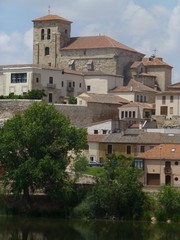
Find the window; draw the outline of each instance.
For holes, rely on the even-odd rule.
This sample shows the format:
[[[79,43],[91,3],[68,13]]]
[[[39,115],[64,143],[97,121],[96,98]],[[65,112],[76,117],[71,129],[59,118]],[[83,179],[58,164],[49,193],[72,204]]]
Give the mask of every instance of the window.
[[[148,101],[147,100],[145,95],[144,98],[144,102]]]
[[[124,111],[122,111],[121,114],[121,119],[124,118]]]
[[[65,31],[66,36],[68,32],[66,28]]]
[[[107,130],[102,130],[103,135],[104,134],[107,134]]]
[[[129,111],[129,118],[131,118],[131,111]]]
[[[53,101],[53,94],[51,93],[49,93],[49,103],[52,103]]]
[[[139,95],[137,95],[137,102],[139,102]]]
[[[41,29],[41,40],[44,40],[44,29]]]
[[[49,47],[46,47],[45,50],[45,56],[48,55],[49,55]]]
[[[125,118],[129,117],[128,116],[128,112],[126,110],[125,112]]]
[[[176,167],[178,165],[178,161],[176,161],[175,163]]]
[[[173,107],[170,107],[170,114],[173,114]]]
[[[79,83],[79,88],[81,88],[81,83]]]
[[[36,83],[40,82],[39,81],[39,78],[36,78]]]
[[[175,177],[175,181],[178,181],[178,177]]]
[[[73,82],[73,87],[75,87],[75,82]]]
[[[92,156],[90,156],[90,161],[94,161],[94,157]]]
[[[127,146],[127,154],[131,154],[131,146]]]
[[[137,117],[136,116],[136,112],[134,110],[133,112],[133,118]]]
[[[64,86],[64,82],[62,80],[61,85],[63,88]]]
[[[27,92],[23,92],[23,96],[26,96]]]
[[[166,96],[162,96],[162,104],[166,104]]]
[[[145,152],[145,146],[141,146],[140,149],[141,154],[142,153]]]
[[[170,103],[174,103],[173,102],[174,97],[172,96],[170,96]]]
[[[98,134],[98,130],[94,130],[94,134]]]
[[[107,145],[107,154],[112,154],[113,150],[112,149],[112,145]]]
[[[144,167],[143,160],[135,160],[134,162],[134,166],[142,170],[144,169]]]
[[[143,102],[143,96],[140,96],[140,102]]]
[[[49,40],[51,36],[51,30],[49,29],[47,29],[47,39]]]
[[[87,91],[90,91],[91,90],[91,86],[89,84],[87,87]]]
[[[49,84],[53,84],[53,77],[49,77]]]
[[[86,55],[86,50],[84,50],[84,55]]]
[[[68,84],[68,85],[70,89],[72,85],[70,81]]]
[[[27,73],[14,73],[16,74],[11,74],[11,83],[26,83],[27,81]]]

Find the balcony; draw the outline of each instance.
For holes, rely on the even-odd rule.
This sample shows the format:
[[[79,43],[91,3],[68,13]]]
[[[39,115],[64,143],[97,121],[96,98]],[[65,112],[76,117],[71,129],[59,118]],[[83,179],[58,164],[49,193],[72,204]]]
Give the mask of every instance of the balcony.
[[[171,174],[172,172],[172,168],[170,167],[165,167],[164,170],[165,174]]]
[[[47,86],[47,88],[50,88],[55,89],[56,88],[56,84],[52,84],[48,83]]]

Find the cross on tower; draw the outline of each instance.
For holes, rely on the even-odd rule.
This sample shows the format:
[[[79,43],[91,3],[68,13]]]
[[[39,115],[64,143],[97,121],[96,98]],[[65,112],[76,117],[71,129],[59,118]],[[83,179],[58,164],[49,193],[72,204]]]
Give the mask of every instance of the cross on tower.
[[[156,56],[156,54],[158,50],[156,48],[152,51],[155,53],[153,54],[155,58]]]
[[[50,8],[51,8],[49,4],[48,9],[48,13],[50,16]]]

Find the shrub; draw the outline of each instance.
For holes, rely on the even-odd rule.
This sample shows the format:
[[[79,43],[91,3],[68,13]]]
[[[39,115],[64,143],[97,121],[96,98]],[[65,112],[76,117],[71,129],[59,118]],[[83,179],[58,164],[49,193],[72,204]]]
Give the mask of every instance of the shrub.
[[[75,172],[81,172],[86,170],[88,165],[88,161],[86,156],[84,155],[78,155],[75,160],[74,168]]]

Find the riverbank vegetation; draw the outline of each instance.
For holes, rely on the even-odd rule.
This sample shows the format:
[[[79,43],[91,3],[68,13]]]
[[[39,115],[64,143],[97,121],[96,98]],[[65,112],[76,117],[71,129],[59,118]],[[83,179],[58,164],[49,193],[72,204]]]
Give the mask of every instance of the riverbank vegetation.
[[[78,129],[72,126],[68,118],[58,112],[53,105],[49,105],[44,103],[34,103],[21,115],[16,115],[12,119],[8,120],[0,130],[0,142],[1,178],[3,182],[3,187],[0,194],[0,214],[15,214],[35,216],[53,216],[66,218],[70,217],[92,219],[100,218],[105,219],[138,220],[152,221],[152,217],[158,221],[166,221],[170,219],[172,221],[180,222],[180,192],[174,186],[162,186],[156,195],[151,195],[144,192],[143,187],[139,180],[143,172],[134,166],[133,158],[122,155],[110,155],[105,159],[103,167],[89,167],[87,159],[81,150],[87,148],[87,132],[83,129]],[[94,175],[95,183],[90,185],[86,185],[76,184],[76,180],[83,174]],[[72,160],[66,156],[72,151],[77,155],[74,165],[73,171],[75,176],[74,181],[70,176],[65,169]]]

